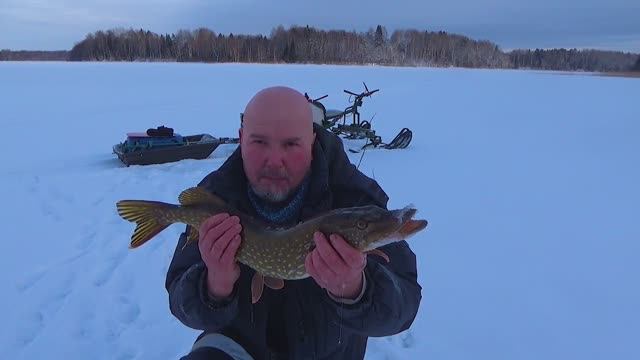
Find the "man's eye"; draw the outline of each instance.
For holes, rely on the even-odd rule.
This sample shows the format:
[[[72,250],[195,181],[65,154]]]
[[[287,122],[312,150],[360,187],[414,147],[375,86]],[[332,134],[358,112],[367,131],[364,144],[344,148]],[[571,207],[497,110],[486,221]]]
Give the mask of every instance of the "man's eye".
[[[298,143],[294,142],[291,142],[284,144],[288,147],[298,146]]]

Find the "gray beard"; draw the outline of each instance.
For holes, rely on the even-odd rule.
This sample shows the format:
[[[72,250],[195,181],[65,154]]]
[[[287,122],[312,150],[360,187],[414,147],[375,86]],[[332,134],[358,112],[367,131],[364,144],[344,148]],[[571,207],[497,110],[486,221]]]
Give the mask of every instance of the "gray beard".
[[[251,185],[251,190],[261,199],[268,202],[273,203],[278,203],[283,201],[287,199],[291,193],[292,192],[282,193],[276,193],[266,190],[268,191],[262,191],[257,189],[252,186]]]
[[[290,198],[292,194],[296,193],[302,185],[302,183],[296,187],[285,193],[275,193],[268,190],[264,191],[259,190],[249,183],[249,185],[254,193],[261,199],[268,202],[276,204],[284,201]],[[310,168],[303,179],[303,180],[310,176],[311,172]]]
[[[250,185],[253,192],[261,199],[268,202],[273,203],[277,203],[281,202],[285,200],[291,195],[294,190],[284,193],[277,193],[269,191],[264,191],[257,189],[251,185]]]

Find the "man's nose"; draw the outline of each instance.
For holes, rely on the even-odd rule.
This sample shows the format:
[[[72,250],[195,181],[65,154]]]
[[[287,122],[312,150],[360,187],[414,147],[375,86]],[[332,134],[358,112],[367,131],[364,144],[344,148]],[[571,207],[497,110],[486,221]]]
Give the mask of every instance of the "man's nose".
[[[279,167],[283,166],[284,162],[283,160],[284,158],[284,152],[278,148],[276,147],[271,147],[266,150],[265,151],[265,160],[267,165],[271,167]]]

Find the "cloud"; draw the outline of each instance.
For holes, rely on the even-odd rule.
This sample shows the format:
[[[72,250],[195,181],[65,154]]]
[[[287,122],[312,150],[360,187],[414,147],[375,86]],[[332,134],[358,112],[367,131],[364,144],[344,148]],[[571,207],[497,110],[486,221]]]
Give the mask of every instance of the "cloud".
[[[10,19],[16,22],[26,22],[55,25],[71,25],[94,24],[99,26],[122,25],[142,23],[155,23],[162,22],[181,12],[199,4],[203,4],[202,0],[138,0],[134,2],[122,0],[90,0],[86,1],[76,0],[2,0],[6,2],[0,10],[0,18]]]
[[[113,28],[141,28],[160,33],[175,32],[180,29],[193,29],[207,27],[219,33],[269,34],[275,26],[307,25],[322,29],[335,29],[364,31],[379,24],[385,25],[390,32],[399,28],[413,28],[423,30],[457,32],[474,38],[493,41],[504,47],[544,47],[552,43],[565,47],[572,43],[599,43],[640,33],[640,3],[634,4],[626,0],[483,0],[422,1],[418,0],[369,0],[365,1],[331,0],[316,2],[297,0],[263,1],[253,0],[1,0],[3,4],[0,10],[0,30],[4,35],[0,40],[0,47],[19,43],[21,47],[32,47],[35,43],[42,44],[45,37],[57,42],[49,48],[70,48],[73,42],[81,40],[86,33]]]
[[[0,39],[0,48],[43,50],[69,49],[77,42],[83,39],[86,34],[101,30],[115,28],[142,28],[159,32],[174,32],[177,25],[189,27],[188,18],[192,7],[202,6],[205,0],[138,0],[134,2],[122,0],[1,0],[3,4],[0,8],[0,31],[3,35]]]
[[[130,18],[112,11],[101,11],[94,6],[83,5],[83,2],[69,1],[57,1],[27,0],[21,1],[9,0],[7,4],[0,10],[0,18],[9,19],[15,23],[23,23],[46,24],[55,26],[60,25],[89,24],[104,23],[123,23],[131,20]]]

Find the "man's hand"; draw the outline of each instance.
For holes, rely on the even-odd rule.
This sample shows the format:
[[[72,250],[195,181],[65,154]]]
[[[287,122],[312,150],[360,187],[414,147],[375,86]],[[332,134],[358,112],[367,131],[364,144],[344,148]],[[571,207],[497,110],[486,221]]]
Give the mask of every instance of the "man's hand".
[[[361,293],[363,284],[363,271],[366,265],[366,255],[351,246],[339,235],[333,234],[327,239],[323,233],[315,232],[314,237],[316,248],[308,254],[305,260],[305,264],[306,270],[313,279],[317,282],[319,286],[326,289],[332,295],[338,298],[355,299]]]
[[[235,259],[236,253],[241,243],[240,233],[242,228],[240,224],[237,216],[230,217],[227,213],[214,215],[202,223],[199,232],[199,240],[198,245],[201,256],[207,268],[207,285],[209,293],[215,297],[220,298],[228,297],[232,293],[234,285],[240,274],[240,269]]]

